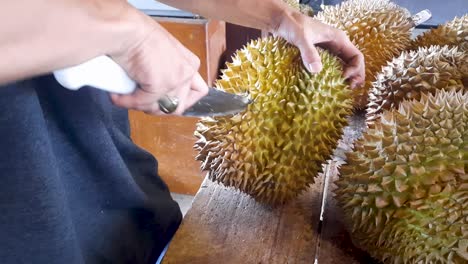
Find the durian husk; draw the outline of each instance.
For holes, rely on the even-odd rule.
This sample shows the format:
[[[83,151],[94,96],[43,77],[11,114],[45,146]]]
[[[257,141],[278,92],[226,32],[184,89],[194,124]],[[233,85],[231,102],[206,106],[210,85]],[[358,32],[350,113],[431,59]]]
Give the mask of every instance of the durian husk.
[[[409,11],[387,0],[349,0],[335,6],[324,6],[322,11],[317,14],[315,18],[321,21],[344,31],[350,39],[360,50],[363,54],[366,62],[365,75],[366,80],[364,85],[355,89],[355,108],[360,109],[364,109],[368,102],[368,92],[371,88],[376,75],[386,63],[388,61],[410,46],[411,35],[413,27],[409,19],[410,15]]]
[[[445,46],[443,45],[458,46],[459,50],[463,51],[468,52],[468,14],[463,15],[465,16],[460,17],[456,17],[452,20],[444,24],[440,25],[436,28],[428,31],[417,37],[412,41],[411,45],[411,49],[417,49],[420,47],[426,47],[434,45]]]
[[[241,95],[248,95],[253,101],[244,112],[235,115],[203,119],[198,123],[195,134],[199,139],[194,147],[199,151],[196,159],[202,162],[201,169],[207,171],[211,180],[237,189],[250,195],[260,202],[270,204],[282,204],[296,197],[314,182],[314,177],[320,172],[322,163],[329,158],[341,135],[342,129],[347,123],[346,118],[352,111],[351,91],[342,76],[342,66],[339,60],[325,51],[320,51],[324,67],[320,73],[312,75],[305,69],[298,49],[281,38],[269,37],[252,41],[236,53],[232,63],[228,63],[221,77],[216,83],[217,89]]]
[[[381,118],[355,144],[354,150],[347,154],[347,164],[340,169],[341,176],[337,183],[336,198],[344,213],[344,221],[347,225],[354,243],[371,254],[375,258],[387,263],[451,263],[455,264],[468,263],[468,97],[468,93],[464,91],[449,91],[439,90],[435,94],[423,95],[420,100],[406,101],[402,102],[399,108],[384,112]]]
[[[434,93],[439,90],[449,90],[453,89],[458,90],[468,89],[468,53],[460,51],[456,46],[432,46],[420,48],[415,51],[405,51],[398,57],[389,62],[378,75],[369,94],[369,102],[367,110],[367,121],[370,126],[375,121],[384,110],[397,109],[400,103],[405,99],[410,100],[412,99],[419,100],[424,93]]]

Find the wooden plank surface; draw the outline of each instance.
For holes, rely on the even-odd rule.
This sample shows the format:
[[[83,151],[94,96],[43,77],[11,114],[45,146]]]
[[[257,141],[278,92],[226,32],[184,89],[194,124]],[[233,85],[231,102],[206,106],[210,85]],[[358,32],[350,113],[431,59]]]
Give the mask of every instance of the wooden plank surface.
[[[163,264],[193,263],[254,264],[266,263],[270,264],[299,263],[349,263],[371,263],[370,258],[364,253],[353,246],[343,225],[331,192],[334,186],[332,182],[338,175],[336,165],[343,160],[343,154],[345,150],[350,149],[353,140],[360,136],[364,126],[363,112],[352,117],[333,159],[327,167],[324,172],[310,188],[294,202],[275,208],[269,208],[256,202],[246,195],[232,189],[205,180],[183,222],[170,245]],[[321,222],[322,202],[324,202],[323,217]],[[326,194],[324,198],[324,189]]]
[[[320,181],[302,195],[295,201],[285,206],[270,208],[254,201],[253,199],[232,189],[224,187],[206,180],[196,197],[193,205],[186,215],[182,224],[170,245],[163,262],[165,264],[178,263],[234,264],[305,263],[313,263],[317,243],[322,183]]]

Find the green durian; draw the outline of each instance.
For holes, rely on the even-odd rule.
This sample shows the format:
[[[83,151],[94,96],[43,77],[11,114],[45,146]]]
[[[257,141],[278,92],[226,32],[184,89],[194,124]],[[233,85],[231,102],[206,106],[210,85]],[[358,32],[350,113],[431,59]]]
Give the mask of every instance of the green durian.
[[[364,109],[368,101],[368,92],[371,87],[376,75],[386,63],[401,52],[409,47],[412,33],[413,25],[409,18],[411,17],[409,11],[387,0],[349,0],[335,6],[324,6],[322,11],[314,17],[318,20],[342,30],[346,33],[350,39],[360,50],[363,54],[366,62],[365,75],[366,80],[364,85],[355,89],[355,107],[359,109]]]
[[[369,95],[369,103],[367,109],[367,120],[370,125],[383,111],[398,107],[401,101],[413,99],[419,100],[424,93],[434,93],[440,89],[449,90],[454,89],[459,90],[468,89],[468,53],[459,51],[457,47],[441,46],[422,47],[415,51],[404,51],[399,57],[395,58],[385,66],[377,76]]]
[[[347,123],[346,117],[352,112],[351,91],[342,76],[342,66],[339,60],[325,51],[320,52],[324,67],[320,73],[311,75],[304,66],[298,49],[280,38],[268,37],[250,42],[233,56],[233,62],[228,64],[221,77],[216,83],[217,89],[241,95],[248,95],[253,101],[244,112],[235,115],[203,119],[198,123],[195,134],[199,139],[194,147],[199,151],[196,159],[202,162],[201,169],[208,172],[210,180],[236,188],[262,202],[270,204],[284,203],[294,198],[314,182],[314,178],[322,168],[322,163],[329,158],[341,135],[342,129]]]
[[[401,103],[399,108],[383,112],[380,119],[364,133],[363,137],[355,142],[354,150],[347,153],[347,163],[340,168],[340,179],[336,181],[337,188],[335,192],[338,203],[343,210],[345,222],[356,245],[370,253],[373,257],[386,263],[450,263],[455,264],[468,263],[468,93],[464,91],[450,91],[440,90],[434,94],[422,95],[420,100],[405,101]]]
[[[443,45],[458,46],[459,50],[463,51],[468,52],[468,14],[463,15],[465,16],[460,17],[456,17],[452,20],[442,25],[440,25],[436,28],[430,30],[415,38],[412,42],[411,48],[416,49],[420,47],[425,47],[434,45],[445,46]]]

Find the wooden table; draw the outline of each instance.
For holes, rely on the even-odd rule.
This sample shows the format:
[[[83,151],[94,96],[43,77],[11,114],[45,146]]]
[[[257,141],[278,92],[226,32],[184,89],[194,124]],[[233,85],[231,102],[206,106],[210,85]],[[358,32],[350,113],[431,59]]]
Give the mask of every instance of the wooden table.
[[[344,229],[339,211],[333,198],[332,191],[335,186],[331,183],[337,178],[337,166],[343,162],[343,154],[345,150],[349,149],[353,141],[361,135],[364,128],[364,113],[359,113],[350,118],[350,124],[345,130],[344,136],[339,145],[332,160],[325,166],[324,172],[311,187],[296,200],[286,205],[275,208],[270,208],[256,202],[250,197],[231,188],[227,188],[209,181],[205,180],[183,222],[170,245],[162,263],[166,264],[191,263],[220,264],[256,264],[315,263],[323,264],[356,263],[372,263],[371,259],[363,252],[357,249],[351,244],[349,235]]]

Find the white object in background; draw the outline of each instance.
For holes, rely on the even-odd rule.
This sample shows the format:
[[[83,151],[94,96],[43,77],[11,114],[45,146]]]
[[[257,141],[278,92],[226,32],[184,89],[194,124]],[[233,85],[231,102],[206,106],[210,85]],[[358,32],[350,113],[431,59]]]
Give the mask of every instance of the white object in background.
[[[123,69],[108,56],[100,56],[79,65],[55,71],[53,74],[58,82],[63,86],[71,90],[77,90],[82,87],[86,86],[90,86],[114,93],[123,94],[128,94],[133,92],[137,86],[137,85],[127,74]]]
[[[412,16],[411,19],[413,26],[416,27],[424,23],[429,20],[432,16],[431,10],[425,9]]]

